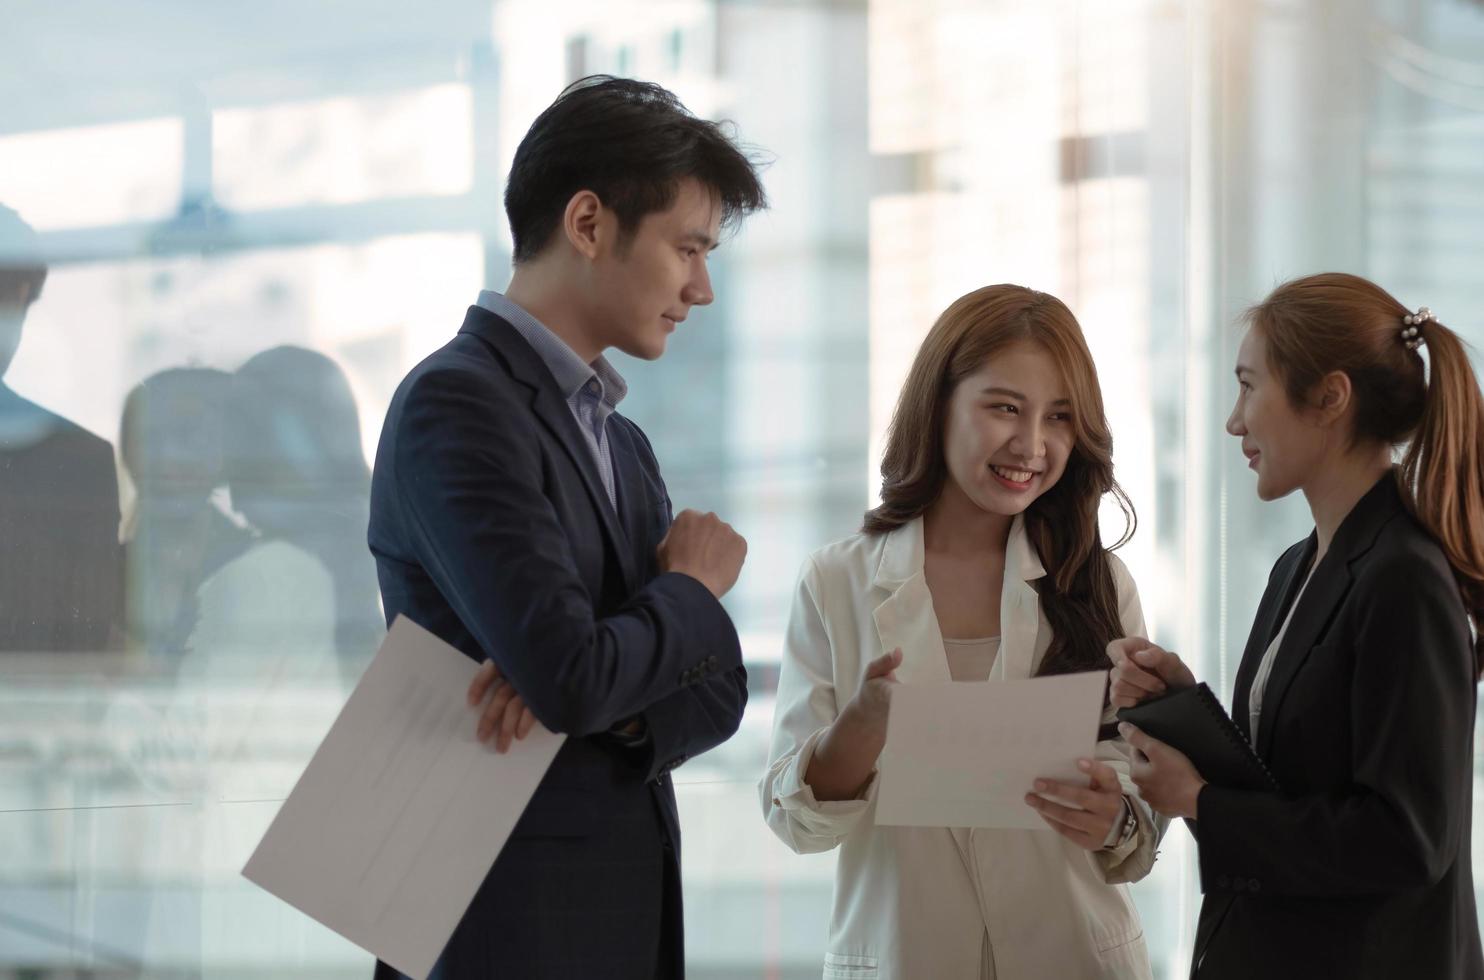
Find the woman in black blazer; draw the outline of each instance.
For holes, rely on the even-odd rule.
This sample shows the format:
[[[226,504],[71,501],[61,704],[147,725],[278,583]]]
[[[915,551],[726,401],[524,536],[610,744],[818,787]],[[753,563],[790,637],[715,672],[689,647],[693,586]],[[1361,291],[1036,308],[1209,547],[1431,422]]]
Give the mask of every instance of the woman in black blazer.
[[[1461,341],[1424,308],[1413,314],[1377,286],[1357,276],[1326,274],[1289,282],[1253,309],[1236,368],[1240,391],[1227,431],[1240,438],[1265,501],[1302,489],[1314,515],[1316,531],[1284,553],[1273,569],[1237,674],[1233,714],[1284,792],[1241,791],[1205,783],[1185,755],[1127,725],[1129,739],[1147,758],[1132,775],[1153,810],[1188,819],[1198,844],[1202,902],[1191,975],[1201,978],[1484,978],[1470,859],[1474,716],[1482,652],[1475,631],[1484,616],[1484,403]],[[1142,639],[1113,643],[1113,702],[1128,705],[1195,680],[1178,657]],[[1393,467],[1393,447],[1408,446],[1400,467]]]

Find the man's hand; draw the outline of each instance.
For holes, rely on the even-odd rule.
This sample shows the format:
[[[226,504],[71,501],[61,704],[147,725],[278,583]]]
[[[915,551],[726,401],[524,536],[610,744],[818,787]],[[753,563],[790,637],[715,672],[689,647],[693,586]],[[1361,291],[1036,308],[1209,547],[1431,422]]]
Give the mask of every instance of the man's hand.
[[[506,753],[513,739],[520,740],[525,738],[536,724],[536,719],[509,682],[505,680],[492,660],[485,660],[468,687],[467,700],[471,707],[478,707],[493,689],[493,696],[481,712],[476,729],[477,739],[487,743],[494,739],[497,753]]]
[[[658,561],[662,572],[679,572],[697,579],[719,600],[736,582],[747,552],[746,540],[729,525],[710,512],[703,514],[693,510],[683,510],[676,517],[665,537],[658,546]]]
[[[1153,810],[1164,815],[1198,819],[1197,807],[1200,790],[1206,783],[1187,756],[1176,749],[1146,734],[1131,724],[1121,723],[1118,729],[1136,750],[1130,777],[1139,790],[1140,796]]]
[[[1193,686],[1196,682],[1194,675],[1177,654],[1166,651],[1142,637],[1130,637],[1112,641],[1107,648],[1107,655],[1113,664],[1110,674],[1110,702],[1115,707],[1129,707],[1165,693],[1167,689]]]

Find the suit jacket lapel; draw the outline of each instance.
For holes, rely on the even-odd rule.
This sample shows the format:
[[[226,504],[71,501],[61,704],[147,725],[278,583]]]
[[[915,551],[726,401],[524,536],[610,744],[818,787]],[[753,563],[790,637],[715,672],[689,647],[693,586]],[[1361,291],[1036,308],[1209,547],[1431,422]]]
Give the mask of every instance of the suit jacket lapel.
[[[631,546],[641,547],[647,544],[645,537],[648,526],[648,509],[662,502],[651,500],[646,488],[637,452],[631,435],[615,414],[610,417],[608,428],[609,444],[613,467],[618,509],[622,530]]]
[[[565,399],[557,387],[555,380],[538,355],[511,325],[503,319],[475,305],[469,308],[462,331],[474,334],[490,345],[505,361],[513,378],[529,389],[531,411],[563,449],[578,471],[595,510],[598,514],[623,578],[626,593],[632,593],[637,587],[633,555],[602,481],[595,461]]]
[[[1262,715],[1265,720],[1259,727],[1256,750],[1261,758],[1268,761],[1275,726],[1269,722],[1281,711],[1283,699],[1293,679],[1308,658],[1316,640],[1349,589],[1351,582],[1349,571],[1341,554],[1332,549],[1315,569],[1297,604],[1275,657],[1262,698]],[[1297,578],[1302,588],[1305,561],[1297,564]]]
[[[1287,555],[1284,567],[1279,570],[1261,602],[1238,669],[1233,698],[1233,719],[1250,740],[1249,705],[1251,686],[1261,660],[1294,600],[1296,592],[1303,583],[1302,571],[1308,567],[1317,547],[1317,535],[1311,533],[1307,542]]]
[[[885,535],[873,585],[890,593],[874,608],[873,615],[884,653],[900,647],[903,653],[903,661],[896,673],[902,683],[928,683],[951,680],[941,634],[924,574],[924,550],[921,517]]]
[[[1341,523],[1326,555],[1317,567],[1294,612],[1275,658],[1264,694],[1262,714],[1265,719],[1277,718],[1289,687],[1352,585],[1351,565],[1369,551],[1385,524],[1404,512],[1394,473],[1388,472],[1352,509]],[[1260,725],[1256,750],[1261,758],[1268,760],[1275,726],[1265,722]],[[1292,570],[1292,578],[1302,584],[1304,569],[1315,549],[1307,546]],[[1248,715],[1244,698],[1242,716]]]

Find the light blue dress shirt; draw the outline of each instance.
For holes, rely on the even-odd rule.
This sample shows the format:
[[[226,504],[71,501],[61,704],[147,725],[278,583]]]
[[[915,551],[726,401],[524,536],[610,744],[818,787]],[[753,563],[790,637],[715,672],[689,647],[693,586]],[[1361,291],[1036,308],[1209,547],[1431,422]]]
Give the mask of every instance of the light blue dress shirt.
[[[482,290],[476,305],[508,321],[533,348],[554,378],[574,417],[596,464],[611,506],[617,511],[614,473],[606,430],[606,422],[628,391],[626,383],[602,354],[589,365],[559,337],[529,312],[502,294],[491,290]]]

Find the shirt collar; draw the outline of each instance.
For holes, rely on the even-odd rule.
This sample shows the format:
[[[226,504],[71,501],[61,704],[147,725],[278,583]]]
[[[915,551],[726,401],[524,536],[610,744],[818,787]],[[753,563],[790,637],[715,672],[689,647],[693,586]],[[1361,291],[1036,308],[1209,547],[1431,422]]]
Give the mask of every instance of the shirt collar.
[[[481,290],[476,305],[510,323],[533,348],[552,375],[564,398],[570,399],[595,376],[602,388],[602,399],[610,408],[615,407],[627,393],[627,383],[602,354],[589,365],[559,337],[528,311],[501,293],[491,290]]]
[[[925,562],[924,519],[919,515],[886,535],[873,581],[874,585],[893,590],[924,572]],[[1023,515],[1017,515],[1012,522],[1006,545],[1006,558],[1004,576],[1006,581],[1034,581],[1046,575],[1046,570],[1025,529]]]

